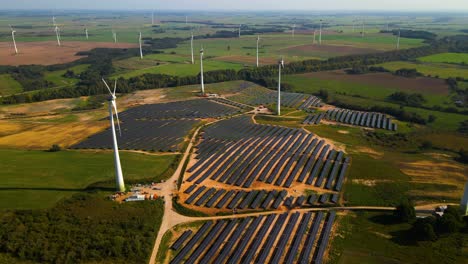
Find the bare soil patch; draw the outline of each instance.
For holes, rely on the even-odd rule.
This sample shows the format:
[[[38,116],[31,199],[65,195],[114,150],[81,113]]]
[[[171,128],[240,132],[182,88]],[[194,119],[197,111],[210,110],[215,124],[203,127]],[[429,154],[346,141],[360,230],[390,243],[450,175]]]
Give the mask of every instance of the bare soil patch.
[[[367,147],[360,146],[355,148],[356,151],[359,152],[367,154],[375,159],[379,159],[383,157],[385,153],[379,152],[371,148]]]
[[[449,95],[449,89],[444,80],[440,79],[424,77],[412,78],[407,78],[394,75],[390,73],[372,73],[355,75],[351,75],[341,70],[338,71],[334,71],[318,72],[302,74],[304,76],[314,78],[334,80],[364,84],[393,88],[397,88],[414,92],[429,92],[434,94]]]
[[[61,47],[58,47],[56,42],[52,41],[45,41],[43,42],[21,42],[17,43],[19,54],[15,55],[10,42],[0,42],[0,65],[11,65],[15,66],[22,65],[38,64],[43,65],[49,65],[66,63],[74,61],[83,57],[75,54],[80,51],[87,51],[96,48],[134,48],[138,46],[136,44],[122,43],[98,42],[91,42],[69,41],[64,42]]]

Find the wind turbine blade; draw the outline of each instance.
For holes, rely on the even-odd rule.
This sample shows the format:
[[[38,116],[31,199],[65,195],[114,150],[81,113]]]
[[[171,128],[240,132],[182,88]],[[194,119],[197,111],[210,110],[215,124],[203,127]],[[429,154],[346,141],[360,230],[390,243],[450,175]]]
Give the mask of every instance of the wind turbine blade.
[[[104,78],[102,78],[102,80],[104,83],[110,94],[113,95],[110,88]]]
[[[113,108],[114,108],[117,121],[118,128],[119,132],[120,137],[121,135],[121,130],[119,118],[118,116],[118,112],[115,100],[113,102],[112,100]]]
[[[113,95],[115,96],[117,85],[117,79],[116,78],[114,84],[114,88]]]

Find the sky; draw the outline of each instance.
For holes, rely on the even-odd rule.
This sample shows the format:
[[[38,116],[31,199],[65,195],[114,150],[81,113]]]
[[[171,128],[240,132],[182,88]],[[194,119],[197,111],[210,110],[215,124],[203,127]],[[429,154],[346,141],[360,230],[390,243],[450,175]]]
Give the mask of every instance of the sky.
[[[130,10],[145,9],[170,10],[251,10],[298,10],[302,11],[311,10],[377,10],[400,11],[468,11],[468,0],[388,0],[384,1],[372,0],[233,0],[226,1],[220,0],[111,0],[77,0],[73,1],[63,0],[0,0],[0,6],[4,9],[109,9],[126,9]]]

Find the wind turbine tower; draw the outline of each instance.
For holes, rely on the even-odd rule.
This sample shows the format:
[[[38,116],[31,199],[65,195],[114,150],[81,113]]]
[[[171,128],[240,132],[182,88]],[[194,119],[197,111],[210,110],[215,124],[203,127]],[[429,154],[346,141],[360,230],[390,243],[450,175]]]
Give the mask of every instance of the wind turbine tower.
[[[152,11],[152,25],[154,25],[154,11]]]
[[[188,22],[188,16],[185,16],[185,23],[187,26]]]
[[[200,69],[201,85],[201,93],[203,97],[205,95],[204,82],[203,64],[203,59],[204,51],[203,46],[200,51]]]
[[[323,44],[322,43],[322,20],[320,20],[320,24],[319,37],[319,45]]]
[[[89,39],[88,30],[86,27],[84,31],[85,31],[86,40],[88,40]]]
[[[117,33],[113,30],[112,29],[113,40],[114,38],[114,43],[117,43]]]
[[[282,56],[278,63],[279,67],[278,87],[278,93],[277,108],[278,116],[282,115],[281,114],[281,69],[284,68],[284,61]]]
[[[54,30],[56,34],[57,42],[58,46],[61,46],[60,35],[60,30],[58,26],[56,25]]]
[[[364,19],[362,21],[362,26],[361,37],[364,37],[365,32],[363,31],[365,30]]]
[[[258,35],[256,45],[256,65],[258,69],[259,66],[259,46],[260,38]]]
[[[239,39],[241,36],[241,28],[242,24],[239,25],[238,35]]]
[[[18,51],[15,39],[15,35],[16,31],[13,29],[11,25],[10,26],[12,38],[13,43],[15,51],[15,54],[18,54]]]
[[[313,36],[313,44],[316,44],[316,29],[314,29]]]
[[[464,193],[461,200],[460,206],[462,211],[462,215],[468,215],[468,182],[465,184]]]
[[[139,35],[139,42],[140,54],[140,58],[143,59],[142,43],[142,34],[140,30]]]
[[[296,24],[294,24],[292,28],[292,36],[294,39],[295,35],[295,30]]]
[[[120,123],[119,121],[117,108],[116,101],[116,95],[117,80],[115,80],[113,93],[110,88],[104,79],[102,79],[110,94],[109,100],[109,111],[111,127],[110,128],[112,132],[113,142],[114,157],[115,167],[116,179],[117,191],[125,192],[125,188],[122,170],[120,160],[117,142],[116,130],[114,122],[114,113],[116,117],[119,133],[121,135]]]
[[[191,33],[191,43],[190,41],[191,45],[191,61],[193,65],[194,63],[194,55],[193,40],[194,40],[193,31]]]

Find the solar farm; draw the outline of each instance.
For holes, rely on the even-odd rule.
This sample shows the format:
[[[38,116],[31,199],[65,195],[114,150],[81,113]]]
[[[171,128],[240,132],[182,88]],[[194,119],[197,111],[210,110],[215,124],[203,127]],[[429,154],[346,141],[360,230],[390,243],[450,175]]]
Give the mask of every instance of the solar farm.
[[[171,245],[168,255],[171,259],[169,263],[294,263],[322,263],[323,258],[336,215],[335,212],[328,213],[320,212],[270,214],[253,217],[236,218],[216,221],[208,221],[196,230],[186,229]]]

